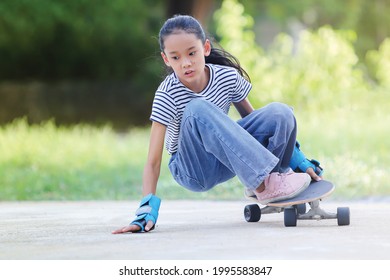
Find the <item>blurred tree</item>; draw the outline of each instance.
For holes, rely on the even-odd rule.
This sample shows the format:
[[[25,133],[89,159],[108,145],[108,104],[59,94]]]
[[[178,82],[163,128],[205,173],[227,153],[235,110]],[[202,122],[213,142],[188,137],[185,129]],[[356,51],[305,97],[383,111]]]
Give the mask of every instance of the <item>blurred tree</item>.
[[[368,67],[372,75],[381,86],[388,90],[390,89],[390,74],[389,76],[390,68],[390,38],[387,38],[381,45],[378,50],[372,50],[368,52],[366,58]]]
[[[357,89],[362,90],[366,85],[360,69],[355,68],[359,60],[354,51],[353,43],[356,38],[355,31],[336,31],[329,27],[322,27],[315,31],[306,30],[301,32],[298,44],[294,45],[294,40],[290,35],[284,34],[278,35],[268,50],[264,50],[256,44],[254,34],[252,30],[254,21],[244,10],[243,6],[236,0],[225,0],[220,10],[215,13],[215,18],[218,23],[217,33],[224,39],[220,42],[224,48],[238,57],[243,66],[251,77],[253,87],[250,98],[256,108],[276,100],[288,103],[296,108],[301,107],[309,108],[313,111],[347,103],[346,100],[351,100],[351,94]],[[384,58],[386,51],[384,47],[383,55],[379,55]],[[383,69],[389,67],[383,63]]]
[[[0,5],[0,73],[0,110],[7,113],[0,115],[2,124],[17,117],[27,116],[30,121],[36,122],[53,118],[60,123],[70,123],[83,121],[99,123],[110,122],[125,124],[134,123],[138,124],[147,122],[154,91],[160,80],[161,70],[156,35],[165,16],[163,2],[156,0],[137,0],[133,1],[123,0],[66,0],[1,0]]]
[[[259,42],[266,47],[279,32],[287,32],[294,36],[295,33],[307,28],[315,30],[325,25],[329,25],[336,29],[344,29],[353,30],[358,34],[355,46],[356,52],[360,58],[363,58],[367,51],[378,48],[385,38],[390,37],[390,6],[388,0],[344,0],[346,1],[332,0],[325,1],[319,0],[298,0],[294,1],[272,0],[250,1],[241,1],[245,7],[247,12],[255,19]]]
[[[131,76],[145,75],[150,72],[151,68],[138,65],[143,59],[148,57],[155,52],[156,42],[150,34],[156,34],[162,17],[161,6],[158,1],[148,0],[144,1],[110,0],[91,1],[87,0],[69,0],[65,1],[55,0],[1,0],[0,5],[0,56],[2,60],[0,67],[0,79],[38,79],[51,80],[74,79],[127,79]]]
[[[352,28],[356,30],[358,34],[357,51],[359,54],[361,56],[367,53],[367,51],[378,48],[386,38],[390,38],[390,2],[387,0],[374,0],[370,1],[366,0],[361,3],[361,9],[358,17]]]
[[[184,1],[180,0],[167,0],[167,17],[171,17],[177,14],[186,14],[191,15],[198,19],[202,23],[203,27],[207,25],[209,17],[215,9],[215,4],[216,4],[214,0],[188,0]]]

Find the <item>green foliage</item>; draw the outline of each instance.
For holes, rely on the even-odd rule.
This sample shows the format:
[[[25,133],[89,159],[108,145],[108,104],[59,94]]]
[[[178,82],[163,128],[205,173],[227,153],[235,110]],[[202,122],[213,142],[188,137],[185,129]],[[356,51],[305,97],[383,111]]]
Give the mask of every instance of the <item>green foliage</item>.
[[[390,38],[387,38],[380,46],[378,51],[374,50],[368,52],[367,57],[368,65],[372,68],[370,68],[373,73],[373,75],[377,80],[379,84],[385,88],[390,89],[390,74],[389,76],[390,70]]]
[[[244,7],[235,1],[223,1],[221,9],[217,10],[214,15],[216,19],[217,34],[221,39],[220,43],[224,48],[228,50],[233,54],[246,54],[240,57],[240,61],[245,68],[251,69],[256,67],[256,62],[252,58],[257,58],[262,55],[262,51],[255,42],[255,35],[252,29],[254,22],[251,16],[244,13]]]
[[[354,51],[353,44],[357,35],[352,31],[335,31],[329,26],[320,28],[316,31],[301,31],[299,41],[294,41],[292,37],[281,33],[275,40],[268,51],[263,51],[255,41],[253,33],[250,29],[253,21],[249,16],[244,14],[243,6],[235,0],[226,0],[216,15],[219,27],[216,32],[223,38],[221,44],[227,50],[238,56],[244,67],[251,76],[253,87],[251,100],[257,107],[274,100],[286,102],[296,107],[306,107],[317,108],[340,105],[350,98],[352,91],[365,88],[362,71],[357,67],[358,59]]]
[[[352,45],[355,34],[351,31],[347,32],[335,31],[328,27],[322,27],[317,32],[302,31],[299,41],[294,44],[293,39],[286,35],[279,36],[270,52],[266,54],[265,60],[268,60],[268,66],[264,72],[259,74],[260,79],[257,84],[263,94],[271,93],[271,99],[281,100],[294,106],[303,107],[321,108],[343,104],[350,96],[351,92],[364,86],[361,72],[357,67],[358,59],[354,52]],[[280,83],[275,83],[275,78],[279,79]]]
[[[390,13],[390,6],[388,0],[350,0],[346,1],[334,0],[323,1],[321,0],[298,0],[294,1],[276,0],[247,1],[240,1],[245,7],[247,12],[259,22],[267,27],[271,26],[272,30],[265,35],[266,37],[270,33],[291,32],[292,23],[299,26],[315,30],[325,25],[330,25],[335,29],[344,29],[353,30],[359,35],[355,44],[355,50],[361,60],[365,56],[366,52],[372,49],[377,49],[380,44],[386,37],[390,37],[390,22],[387,17]],[[258,40],[265,43],[263,39],[269,38],[261,38]]]
[[[140,75],[144,76],[151,73],[156,73],[156,65],[150,62],[140,65],[132,65],[136,61],[141,64],[140,58],[150,57],[154,52],[157,46],[156,40],[144,34],[156,34],[160,24],[158,19],[162,17],[158,4],[154,1],[100,0],[96,1],[82,0],[1,0],[0,5],[0,55],[2,62],[0,66],[0,79],[28,79],[33,78],[46,79],[122,79]]]

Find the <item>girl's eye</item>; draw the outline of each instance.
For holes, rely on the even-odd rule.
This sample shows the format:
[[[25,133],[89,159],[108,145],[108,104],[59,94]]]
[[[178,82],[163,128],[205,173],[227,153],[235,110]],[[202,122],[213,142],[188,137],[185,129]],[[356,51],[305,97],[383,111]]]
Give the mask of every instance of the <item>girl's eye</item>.
[[[180,58],[177,56],[173,56],[172,59],[174,60],[178,60]]]
[[[194,56],[196,52],[194,52],[196,51],[192,52],[188,55],[193,56]]]

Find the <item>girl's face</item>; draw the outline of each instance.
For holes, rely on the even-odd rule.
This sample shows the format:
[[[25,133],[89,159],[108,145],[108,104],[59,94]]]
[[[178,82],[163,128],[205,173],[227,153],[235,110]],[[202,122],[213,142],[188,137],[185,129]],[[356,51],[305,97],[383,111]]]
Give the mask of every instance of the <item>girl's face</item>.
[[[208,69],[205,65],[205,56],[209,56],[211,49],[211,45],[208,40],[203,44],[201,40],[197,38],[195,34],[187,33],[183,31],[182,32],[169,35],[164,39],[165,50],[161,54],[167,67],[171,67],[182,83],[188,88],[195,92],[200,92],[206,87],[209,79]]]

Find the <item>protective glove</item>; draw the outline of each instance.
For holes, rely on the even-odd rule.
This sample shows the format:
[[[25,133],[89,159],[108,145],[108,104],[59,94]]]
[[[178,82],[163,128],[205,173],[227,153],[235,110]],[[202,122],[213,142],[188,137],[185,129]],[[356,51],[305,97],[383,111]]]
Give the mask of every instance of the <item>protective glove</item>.
[[[140,206],[136,211],[136,219],[129,224],[137,225],[141,228],[140,231],[143,232],[145,231],[145,227],[148,222],[151,221],[153,222],[153,227],[149,230],[153,230],[157,221],[159,208],[161,203],[161,199],[156,196],[152,194],[150,194],[146,196],[141,200]]]
[[[296,172],[306,172],[308,168],[313,168],[313,169],[318,176],[322,176],[322,175],[324,171],[320,164],[317,160],[311,159],[313,160],[308,160],[300,149],[300,145],[297,141],[296,143],[291,160],[289,165],[292,170]]]

